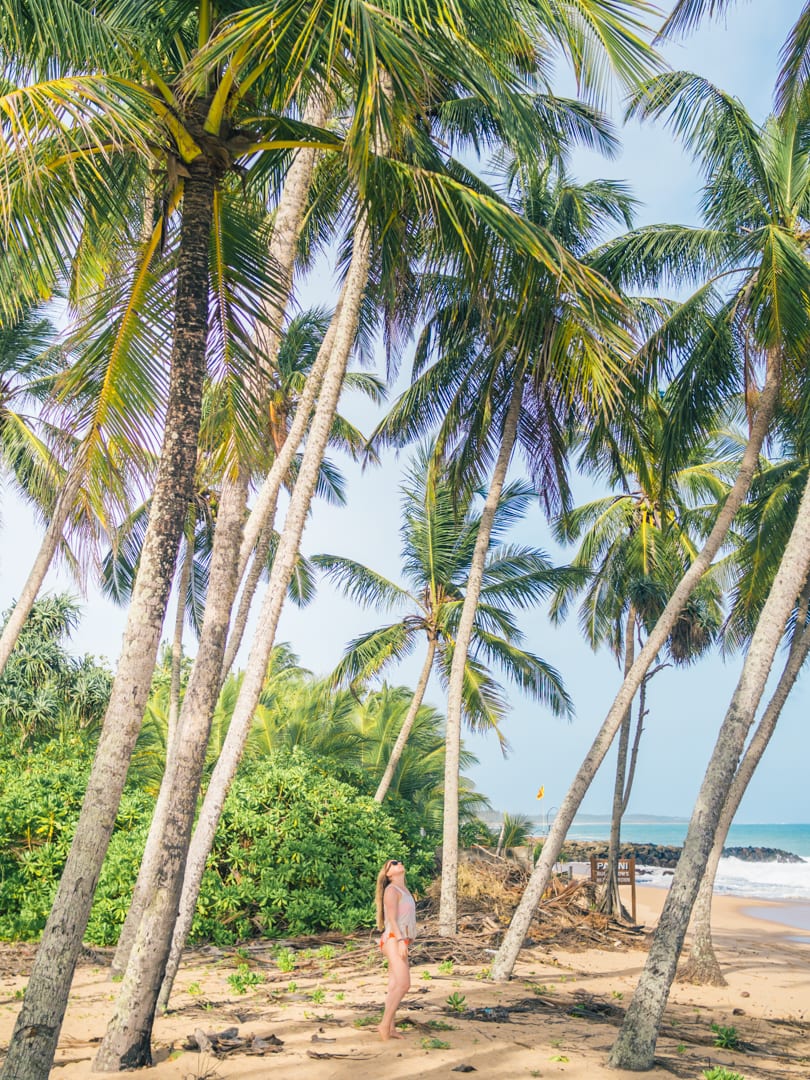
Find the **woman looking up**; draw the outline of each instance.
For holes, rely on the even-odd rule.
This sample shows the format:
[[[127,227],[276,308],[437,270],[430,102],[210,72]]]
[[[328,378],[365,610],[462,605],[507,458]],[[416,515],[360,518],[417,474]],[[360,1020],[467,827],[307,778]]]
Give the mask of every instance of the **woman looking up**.
[[[394,1017],[399,1004],[410,987],[409,946],[416,934],[415,901],[405,884],[405,866],[400,860],[391,859],[386,861],[378,876],[376,890],[377,926],[382,932],[379,944],[382,952],[388,961],[388,986],[383,1017],[378,1029],[383,1040],[402,1037],[395,1029]]]

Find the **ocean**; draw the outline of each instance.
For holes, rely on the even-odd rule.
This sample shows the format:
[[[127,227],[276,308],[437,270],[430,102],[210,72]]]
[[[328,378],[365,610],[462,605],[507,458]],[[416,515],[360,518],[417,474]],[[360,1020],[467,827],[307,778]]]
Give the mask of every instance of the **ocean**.
[[[810,824],[754,824],[750,825],[732,825],[725,847],[764,847],[780,849],[802,857],[801,863],[755,862],[731,858],[721,859],[715,884],[715,892],[734,896],[783,902],[798,901],[810,902]],[[630,823],[622,827],[622,841],[682,846],[688,823]],[[609,833],[609,824],[574,823],[567,834],[571,840],[607,840]],[[661,870],[653,868],[642,880],[647,884],[667,887],[672,877]]]

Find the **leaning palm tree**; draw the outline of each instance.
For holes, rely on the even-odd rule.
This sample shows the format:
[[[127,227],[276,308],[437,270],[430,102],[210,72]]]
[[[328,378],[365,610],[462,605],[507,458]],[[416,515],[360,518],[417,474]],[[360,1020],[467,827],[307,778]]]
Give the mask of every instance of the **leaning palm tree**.
[[[696,553],[704,525],[728,490],[726,479],[736,468],[739,452],[735,440],[711,439],[675,447],[675,457],[664,455],[670,421],[668,396],[664,393],[639,387],[627,410],[607,424],[597,424],[580,438],[580,469],[620,490],[563,513],[553,525],[558,542],[581,542],[571,564],[588,570],[591,576],[581,585],[559,589],[550,610],[555,621],[566,617],[577,594],[582,595],[578,613],[580,629],[592,650],[607,645],[626,674],[632,666],[636,647],[655,624],[671,594]],[[669,663],[688,664],[710,647],[722,624],[721,589],[712,574],[703,579],[687,602],[663,647],[666,658],[648,672],[641,684],[636,734],[630,751],[632,702],[620,726],[609,848],[601,910],[616,917],[624,914],[617,886],[621,820],[630,797],[646,710],[648,680]]]
[[[37,1075],[49,1069],[93,892],[143,712],[195,469],[208,341],[210,264],[224,251],[222,207],[234,169],[243,172],[238,160],[284,163],[291,146],[307,141],[298,125],[292,134],[267,96],[270,114],[258,120],[254,102],[224,91],[212,97],[208,80],[180,89],[189,60],[211,33],[210,5],[162,11],[162,20],[133,5],[54,4],[44,25],[37,6],[20,2],[0,20],[3,34],[12,33],[15,85],[3,84],[2,208],[13,242],[2,263],[26,267],[43,291],[69,266],[77,305],[102,297],[94,307],[101,330],[83,368],[71,371],[73,386],[91,384],[100,390],[82,418],[75,461],[61,494],[60,513],[70,504],[71,487],[84,475],[101,445],[123,455],[139,421],[146,419],[161,444],[150,517],[115,684],[80,823],[38,955],[18,1025],[33,1037],[15,1041],[4,1068],[15,1075]],[[232,289],[223,270],[216,301],[240,296],[244,281]],[[153,189],[153,167],[164,171],[166,196],[159,207]],[[128,408],[133,387],[141,394],[139,412]],[[36,34],[17,36],[28,18],[34,22]],[[325,132],[320,145],[336,147],[337,141]],[[170,348],[165,347],[167,321],[172,325]],[[122,375],[127,374],[130,395],[123,393]],[[105,303],[118,288],[118,302]]]
[[[790,537],[757,622],[743,668],[723,722],[700,789],[679,860],[651,945],[646,963],[615,1044],[609,1055],[610,1066],[638,1071],[652,1068],[659,1029],[699,885],[706,868],[714,839],[775,655],[810,572],[810,482],[806,478]]]
[[[391,206],[416,205],[423,220],[430,220],[439,235],[461,235],[469,261],[476,261],[481,228],[491,229],[567,279],[582,296],[603,291],[597,282],[554,244],[542,229],[531,228],[440,148],[423,122],[430,115],[440,129],[449,123],[460,141],[478,142],[480,118],[471,123],[469,110],[456,111],[460,93],[472,107],[472,116],[485,117],[484,136],[530,150],[536,128],[541,146],[545,135],[526,83],[542,73],[534,41],[537,11],[529,11],[527,21],[505,19],[488,4],[483,21],[475,0],[470,0],[469,22],[459,4],[435,18],[431,7],[410,10],[408,22],[370,5],[355,4],[347,21],[340,14],[338,30],[323,35],[317,20],[307,20],[298,38],[293,30],[286,43],[294,40],[297,64],[328,39],[331,59],[351,57],[346,73],[356,93],[344,141],[356,184],[346,218],[355,222],[350,244],[345,245],[348,267],[326,355],[317,361],[319,395],[258,627],[224,754],[209,786],[188,856],[181,920],[187,928],[214,831],[251,722],[303,528],[357,328],[374,251],[381,249],[399,219]],[[573,44],[582,65],[579,72],[589,83],[604,65],[592,62],[604,47],[618,70],[636,75],[650,60],[649,50],[635,32],[638,26],[633,18],[617,23],[586,1],[593,10],[588,22],[549,20],[548,33],[569,55]],[[269,10],[255,20],[233,19],[227,24],[213,53],[224,64],[237,51],[246,64],[266,73],[268,45],[278,30]],[[162,998],[166,1002],[187,930],[176,931]],[[126,988],[131,1002],[140,1001],[136,978]]]
[[[426,447],[417,454],[402,488],[401,558],[406,589],[351,559],[334,555],[318,555],[312,559],[345,594],[369,607],[404,610],[398,621],[371,631],[351,642],[333,677],[336,684],[361,685],[411,653],[419,640],[425,641],[425,656],[411,703],[380,780],[374,799],[382,802],[392,782],[433,672],[446,682],[453,663],[459,620],[482,516],[472,494],[457,497],[446,471],[436,460],[433,447]],[[516,482],[503,490],[492,523],[489,549],[465,672],[463,714],[468,726],[477,731],[495,730],[504,745],[499,723],[507,709],[490,669],[495,665],[520,688],[558,715],[570,714],[571,704],[558,673],[544,661],[520,647],[521,636],[512,616],[513,609],[531,607],[576,576],[566,568],[554,568],[542,551],[505,545],[505,532],[524,515],[531,497],[531,488]]]
[[[457,52],[464,41],[447,29],[437,35],[431,23],[431,53],[420,48],[424,28],[417,18],[413,28],[398,21],[393,34],[390,13],[361,3],[363,18],[349,28],[340,16],[337,30],[328,22],[336,13],[323,11],[328,33],[319,20],[308,20],[292,29],[283,46],[295,41],[296,65],[312,58],[329,41],[328,62],[349,65],[344,71],[359,101],[342,139],[354,184],[344,220],[353,221],[350,261],[335,319],[312,372],[319,371],[319,395],[274,565],[267,601],[260,617],[258,641],[251,654],[228,738],[227,759],[213,776],[197,828],[206,851],[258,699],[266,663],[323,455],[356,333],[360,303],[367,281],[373,238],[391,223],[390,206],[371,216],[368,206],[393,179],[398,184],[416,171],[416,189],[423,193],[426,184],[436,198],[429,204],[457,229],[475,212],[521,235],[529,247],[548,260],[553,253],[496,199],[457,182],[421,124],[423,95],[471,84],[481,93],[468,65],[459,65]],[[174,892],[185,861],[185,843],[174,839],[191,826],[202,761],[197,737],[185,743],[187,753],[173,764],[170,780],[177,790],[170,832],[163,830],[165,858],[155,859],[154,884],[172,884],[157,891],[138,930],[138,937],[119,997],[119,1005],[97,1059],[100,1066],[130,1059],[130,1046],[147,1056],[154,1005],[154,977],[143,972],[162,964],[164,938],[176,911]],[[274,20],[241,22],[235,15],[211,50],[197,57],[196,77],[202,77],[205,64],[217,63],[225,72],[210,107],[216,115],[228,101],[231,91],[241,101],[247,84],[255,91],[275,76],[265,34]],[[212,707],[213,671],[224,637],[227,608],[220,598],[231,594],[241,561],[232,558],[241,525],[234,517],[229,537],[222,532],[221,558],[212,555],[212,581],[217,581],[218,614],[211,613],[211,647],[200,649],[194,677],[186,691],[184,709],[204,730]],[[424,79],[426,56],[437,53],[442,66],[434,84]],[[238,86],[232,79],[234,48],[244,62],[244,83]],[[382,64],[374,49],[392,46]],[[199,855],[195,845],[192,849],[196,877]],[[514,69],[513,52],[504,72]],[[491,94],[491,84],[485,80],[484,93]],[[488,36],[488,57],[495,42]],[[393,156],[401,149],[404,162]]]
[[[806,434],[798,417],[784,409],[780,424],[781,444],[785,455],[763,468],[752,489],[752,498],[744,509],[737,532],[737,544],[729,559],[735,578],[732,609],[726,626],[725,643],[731,650],[749,644],[778,567],[779,555],[788,542],[808,470]],[[787,654],[782,672],[737,769],[723,809],[692,914],[690,955],[678,975],[679,980],[702,984],[725,985],[725,980],[714,951],[711,929],[711,913],[714,882],[728,832],[743,796],[775,729],[782,710],[810,651],[810,632],[808,628],[809,578],[800,594],[786,634]]]
[[[661,351],[672,372],[676,439],[695,438],[712,423],[718,407],[735,392],[744,392],[749,416],[749,435],[736,477],[702,548],[678,584],[627,675],[560,808],[536,868],[491,969],[494,979],[509,978],[533,913],[545,889],[568,828],[643,679],[679,617],[683,607],[719,551],[752,483],[762,446],[776,410],[783,378],[802,381],[808,329],[807,292],[810,281],[805,235],[810,216],[810,172],[806,152],[806,127],[801,115],[792,111],[757,128],[740,103],[697,76],[674,72],[649,82],[637,92],[632,110],[643,117],[671,116],[675,128],[700,161],[706,177],[703,198],[706,227],[656,226],[637,231],[606,246],[595,262],[608,276],[624,285],[653,286],[665,278],[705,280],[695,295],[666,316],[649,346]],[[761,388],[756,385],[756,372],[764,370]]]

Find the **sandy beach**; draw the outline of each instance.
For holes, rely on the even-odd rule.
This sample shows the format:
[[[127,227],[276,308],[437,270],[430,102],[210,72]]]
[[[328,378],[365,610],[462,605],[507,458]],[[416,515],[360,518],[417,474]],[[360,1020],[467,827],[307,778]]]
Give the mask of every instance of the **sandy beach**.
[[[577,1080],[597,1080],[618,1075],[605,1067],[605,1058],[646,956],[643,948],[610,947],[568,951],[545,945],[524,949],[512,982],[497,986],[485,980],[483,963],[424,961],[417,946],[413,959],[413,985],[401,1011],[404,1039],[383,1044],[372,1027],[383,1000],[385,978],[371,937],[345,944],[338,936],[325,948],[295,951],[295,968],[281,972],[269,942],[256,943],[241,950],[198,950],[189,954],[180,972],[170,1014],[157,1020],[154,1034],[155,1066],[144,1074],[159,1080],[181,1080],[271,1076],[309,1080],[376,1080],[380,1078],[449,1077],[455,1069],[498,1079],[565,1076]],[[719,896],[714,905],[716,946],[729,985],[725,989],[674,985],[652,1077],[702,1078],[704,1070],[720,1064],[750,1080],[810,1076],[810,935],[778,919],[781,905]],[[63,1080],[84,1080],[91,1075],[91,1061],[111,1010],[116,991],[100,954],[87,956],[78,968],[53,1075]],[[6,1048],[34,947],[8,945],[0,953],[0,1047]],[[639,890],[639,921],[652,928],[664,901],[665,890],[647,887]],[[712,1024],[735,1029],[743,1049],[735,1051],[715,1047]],[[192,1047],[195,1031],[211,1037],[229,1033],[204,1052]]]

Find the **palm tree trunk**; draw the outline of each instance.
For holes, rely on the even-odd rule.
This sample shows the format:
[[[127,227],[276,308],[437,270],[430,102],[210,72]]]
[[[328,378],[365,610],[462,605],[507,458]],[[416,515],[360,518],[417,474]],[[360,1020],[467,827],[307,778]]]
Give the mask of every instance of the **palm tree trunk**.
[[[599,904],[600,911],[612,917],[627,918],[628,914],[623,907],[619,891],[618,872],[621,827],[626,779],[629,741],[632,718],[632,701],[628,706],[621,723],[616,769],[607,865],[604,891]],[[628,613],[625,640],[625,651],[624,674],[625,679],[632,666],[634,658],[636,612],[632,603]]]
[[[174,631],[172,643],[171,668],[167,742],[167,761],[180,712],[180,698],[183,652],[183,635],[188,588],[191,575],[194,554],[193,539],[185,538],[185,552],[178,587],[178,595]]]
[[[221,681],[224,682],[235,660],[243,639],[250,611],[262,573],[266,565],[273,533],[275,510],[274,504],[270,517],[261,534],[253,556],[253,560],[244,583],[235,618],[229,634],[222,668]]]
[[[242,684],[222,751],[212,774],[190,846],[179,913],[158,1006],[166,1007],[193,916],[205,865],[230,785],[236,772],[264,682],[278,622],[297,556],[303,531],[325,449],[327,445],[358,323],[361,303],[368,277],[371,239],[362,216],[355,229],[352,260],[332,322],[334,333],[326,335],[320,351],[332,345],[328,364],[319,357],[316,363],[324,372],[319,399],[308,436],[301,466],[294,488]]]
[[[725,986],[726,982],[714,952],[711,928],[711,911],[715,878],[729,829],[752,776],[770,740],[783,707],[793,687],[810,650],[810,628],[806,627],[808,604],[808,590],[806,585],[788,657],[778,683],[745,753],[732,783],[728,797],[723,807],[714,841],[700,885],[692,914],[690,956],[678,974],[678,981],[701,985]]]
[[[49,1075],[75,968],[104,856],[110,839],[131,755],[140,729],[153,671],[195,472],[206,356],[208,300],[208,255],[215,181],[209,161],[202,156],[189,167],[190,175],[185,182],[178,264],[169,396],[162,448],[149,523],[132,596],[119,664],[76,832],[37,954],[2,1074],[8,1080],[45,1080]]]
[[[677,868],[650,948],[646,964],[608,1061],[612,1067],[641,1071],[652,1067],[658,1032],[693,905],[727,796],[788,618],[807,577],[810,566],[810,484],[808,480],[800,504],[794,528],[758,623],[734,694],[724,720],[697,799]]]
[[[295,455],[312,419],[312,410],[322,386],[329,361],[334,351],[334,337],[337,320],[337,311],[324,339],[315,362],[309,373],[286,439],[259,491],[246,525],[239,555],[238,570],[241,581],[252,553],[259,543],[261,535],[274,519],[280,490],[289,473]]]
[[[437,646],[435,637],[431,636],[429,640],[427,655],[412,699],[400,731],[393,747],[386,767],[373,799],[378,803],[382,803],[386,795],[424,697],[431,673]]]
[[[572,821],[614,737],[629,704],[633,699],[647,671],[664,644],[686,602],[707,570],[726,537],[736,514],[747,495],[757,466],[760,451],[776,408],[781,382],[781,359],[775,352],[769,358],[765,384],[751,425],[749,437],[738,474],[703,548],[682,578],[631,668],[562,803],[543,846],[542,852],[492,965],[491,978],[497,981],[509,980],[535,910],[547,886]]]
[[[316,155],[314,151],[301,151],[296,156],[287,173],[279,201],[268,253],[279,282],[275,297],[276,305],[257,333],[256,349],[259,362],[253,385],[257,409],[262,407],[281,340],[281,326],[292,289],[294,261],[310,188]],[[167,744],[167,763],[133,896],[119,939],[111,970],[111,977],[119,975],[126,969],[137,930],[147,902],[150,885],[154,875],[167,801],[171,796],[169,775],[172,741],[172,714],[170,706],[169,738]],[[217,526],[223,517],[228,524],[229,535],[235,535],[232,524],[239,516],[244,522],[248,492],[247,483],[225,483],[220,504]],[[313,97],[304,114],[304,121],[321,127],[329,116],[325,102]],[[172,690],[171,701],[176,704],[175,723],[179,710],[179,666],[176,695],[175,690],[175,653],[173,649]],[[227,655],[223,664],[217,697],[238,648],[238,640],[229,661]],[[208,592],[217,592],[220,588],[212,566]],[[178,606],[178,621],[183,613],[188,581],[187,576],[184,587],[181,581],[182,606]],[[229,577],[231,562],[236,563],[238,548],[223,563]],[[191,568],[191,552],[187,562],[189,573]]]
[[[184,544],[185,550],[178,587],[178,597],[172,651],[172,664],[168,724],[164,773],[153,813],[143,857],[125,920],[120,933],[109,973],[110,980],[119,977],[125,970],[138,926],[146,904],[151,870],[150,856],[162,831],[165,814],[170,793],[166,779],[176,740],[180,708],[180,695],[183,627],[188,584],[192,568],[193,554],[192,543],[185,537]]]
[[[181,891],[186,858],[208,742],[211,720],[218,695],[229,619],[237,587],[235,553],[239,548],[244,522],[244,508],[248,484],[246,475],[242,472],[227,485],[221,500],[214,537],[210,579],[217,587],[209,588],[198,652],[184,698],[176,737],[161,787],[168,791],[161,829],[157,841],[144,860],[149,872],[145,885],[146,903],[138,926],[114,1012],[92,1067],[97,1071],[114,1071],[152,1065],[151,1036],[157,999],[165,969]]]
[[[57,497],[50,520],[45,532],[42,543],[19,597],[0,635],[0,673],[1,675],[17,642],[21,630],[32,608],[59,547],[69,517],[82,483],[84,471],[84,452],[80,449],[76,460],[68,473]]]
[[[459,770],[464,677],[475,616],[478,604],[494,518],[503,488],[516,439],[523,396],[522,373],[517,376],[505,419],[499,452],[482,512],[456,637],[449,679],[446,736],[441,892],[438,933],[443,936],[452,936],[456,933],[457,919],[459,788]]]

